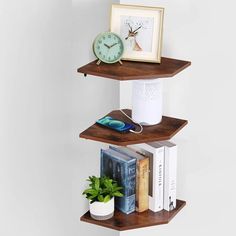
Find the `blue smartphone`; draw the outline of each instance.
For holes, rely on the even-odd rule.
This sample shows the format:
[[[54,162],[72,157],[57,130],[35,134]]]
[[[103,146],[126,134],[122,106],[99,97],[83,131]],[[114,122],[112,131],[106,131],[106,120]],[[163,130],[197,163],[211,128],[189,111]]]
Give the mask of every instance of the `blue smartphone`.
[[[100,119],[96,121],[97,124],[111,129],[119,132],[129,132],[129,130],[134,130],[135,128],[136,127],[132,124],[127,123],[113,118],[109,116],[107,116],[105,117]]]

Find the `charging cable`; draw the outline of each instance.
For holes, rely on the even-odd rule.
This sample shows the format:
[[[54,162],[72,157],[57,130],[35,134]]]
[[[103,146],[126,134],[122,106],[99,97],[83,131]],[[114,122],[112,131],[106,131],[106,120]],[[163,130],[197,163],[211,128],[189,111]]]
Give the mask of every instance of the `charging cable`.
[[[143,129],[143,126],[139,123],[135,121],[130,117],[121,109],[120,108],[120,112],[133,122],[135,124],[139,126],[140,128],[140,130],[139,131],[129,130],[131,133],[139,134],[142,133]]]

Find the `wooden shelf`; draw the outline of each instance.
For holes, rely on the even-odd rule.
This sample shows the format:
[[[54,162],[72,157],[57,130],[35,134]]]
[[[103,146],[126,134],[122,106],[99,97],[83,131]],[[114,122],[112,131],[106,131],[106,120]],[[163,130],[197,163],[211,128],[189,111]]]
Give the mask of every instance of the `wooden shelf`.
[[[156,141],[167,140],[171,138],[187,124],[186,120],[179,119],[163,116],[162,121],[160,124],[152,126],[146,126],[141,134],[125,133],[120,133],[107,128],[104,128],[96,124],[93,125],[81,133],[80,136],[82,138],[118,145],[123,146],[134,144],[141,143]],[[131,121],[126,117],[118,110],[113,111],[107,115],[120,120],[130,123]],[[125,112],[131,117],[131,110],[126,109]],[[136,130],[139,130],[139,128],[136,124]]]
[[[169,223],[172,218],[186,205],[186,201],[177,200],[177,205],[176,209],[170,212],[164,210],[160,212],[155,213],[149,210],[142,213],[137,213],[137,212],[127,215],[117,210],[115,212],[114,217],[108,220],[102,221],[98,221],[91,218],[89,211],[83,215],[80,219],[82,221],[93,224],[120,231],[135,229],[139,228],[165,224]]]
[[[101,63],[98,67],[96,64],[96,60],[78,69],[77,71],[86,75],[91,75],[108,78],[118,80],[129,80],[148,79],[152,79],[168,77],[172,77],[187,67],[191,65],[191,62],[168,58],[163,57],[161,63],[162,64],[151,63],[137,62],[127,61],[123,61],[123,66],[118,63],[113,64],[109,64]]]

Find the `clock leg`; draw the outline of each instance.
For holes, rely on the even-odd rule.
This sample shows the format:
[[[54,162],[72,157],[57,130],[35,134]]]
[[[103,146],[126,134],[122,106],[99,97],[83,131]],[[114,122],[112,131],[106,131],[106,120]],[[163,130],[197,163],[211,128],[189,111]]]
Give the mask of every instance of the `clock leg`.
[[[121,60],[119,61],[120,65],[124,65],[123,64]]]
[[[98,60],[96,64],[99,65],[100,65],[101,61],[102,60]]]

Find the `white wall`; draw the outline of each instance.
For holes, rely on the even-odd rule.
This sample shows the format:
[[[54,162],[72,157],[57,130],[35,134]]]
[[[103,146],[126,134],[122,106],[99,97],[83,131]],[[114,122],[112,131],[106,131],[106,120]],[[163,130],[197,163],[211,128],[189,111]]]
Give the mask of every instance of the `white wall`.
[[[85,186],[85,180],[89,174],[96,174],[99,170],[99,150],[102,144],[82,140],[78,138],[80,132],[110,110],[119,107],[119,84],[111,80],[100,79],[93,77],[84,77],[75,72],[78,67],[93,59],[91,44],[97,33],[108,29],[110,0],[88,0],[60,1],[56,0],[6,1],[1,0],[0,5],[0,138],[0,236],[45,236],[114,235],[118,234],[113,231],[80,222],[79,218],[87,209],[87,201],[80,195]]]
[[[153,5],[165,7],[163,56],[191,60],[193,65],[173,79],[166,79],[164,83],[164,114],[181,118],[189,119],[189,125],[180,132],[174,139],[179,145],[178,194],[179,198],[187,201],[187,206],[169,225],[140,229],[121,233],[122,236],[157,235],[166,236],[179,235],[183,236],[212,235],[236,235],[234,212],[236,208],[235,202],[236,196],[235,184],[236,174],[235,170],[236,162],[235,136],[236,124],[235,102],[236,98],[235,89],[236,85],[234,72],[236,47],[235,43],[236,35],[232,25],[236,20],[234,1],[218,1],[208,0],[204,1],[184,0],[175,1],[165,0],[121,0],[122,3]],[[121,82],[120,97],[121,107],[131,107],[130,100],[131,88],[129,82]]]
[[[119,105],[118,84],[114,81],[90,77],[85,79],[76,73],[76,68],[92,59],[91,42],[98,32],[108,29],[110,0],[73,0],[73,2],[53,0],[7,1],[1,0],[0,8],[0,143],[0,235],[9,236],[40,236],[117,235],[114,231],[79,222],[79,217],[86,209],[86,200],[80,195],[85,185],[84,180],[89,174],[98,173],[100,143],[78,139],[78,134],[95,120]],[[200,2],[189,0],[170,1],[166,0],[158,1],[140,0],[135,3],[152,4],[165,7],[164,56],[192,60],[193,66],[172,79],[166,79],[165,84],[164,114],[189,119],[190,123],[175,139],[180,146],[179,165],[179,183],[178,192],[179,198],[187,200],[188,206],[168,225],[147,228],[120,233],[127,236],[156,235],[168,236],[173,235],[235,235],[234,218],[236,192],[234,188],[236,179],[234,138],[235,124],[235,110],[233,102],[236,98],[235,91],[234,67],[235,37],[233,23],[236,19],[234,1],[218,1],[208,0]],[[121,86],[121,105],[129,106],[129,89],[126,93]]]

